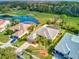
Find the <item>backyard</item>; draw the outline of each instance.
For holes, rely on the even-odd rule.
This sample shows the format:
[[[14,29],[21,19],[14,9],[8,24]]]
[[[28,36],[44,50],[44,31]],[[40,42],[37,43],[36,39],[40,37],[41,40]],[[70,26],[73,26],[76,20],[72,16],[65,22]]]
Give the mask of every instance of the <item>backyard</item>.
[[[32,54],[33,55],[34,55],[39,58],[42,59],[47,59],[45,58],[50,59],[53,57],[49,54],[48,55],[48,51],[43,48],[45,46],[41,46],[40,48],[39,44],[37,47],[29,46],[25,51],[26,53],[26,51]],[[44,56],[40,54],[40,50],[43,49],[44,49],[44,50],[47,54],[47,56]],[[27,56],[27,53],[22,54],[26,56],[23,57]],[[43,54],[44,54],[44,53],[43,52]],[[33,58],[33,57],[32,56],[32,58]]]

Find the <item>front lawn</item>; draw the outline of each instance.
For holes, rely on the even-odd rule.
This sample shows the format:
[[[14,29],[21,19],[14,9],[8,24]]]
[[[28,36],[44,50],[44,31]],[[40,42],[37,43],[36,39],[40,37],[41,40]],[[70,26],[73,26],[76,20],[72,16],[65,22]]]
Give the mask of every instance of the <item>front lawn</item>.
[[[25,35],[18,39],[17,40],[16,42],[12,43],[12,45],[19,47],[28,40],[26,39],[28,35],[29,34],[25,34]]]
[[[9,41],[10,37],[10,35],[5,35],[5,31],[1,32],[0,33],[0,42],[6,43],[5,42]]]

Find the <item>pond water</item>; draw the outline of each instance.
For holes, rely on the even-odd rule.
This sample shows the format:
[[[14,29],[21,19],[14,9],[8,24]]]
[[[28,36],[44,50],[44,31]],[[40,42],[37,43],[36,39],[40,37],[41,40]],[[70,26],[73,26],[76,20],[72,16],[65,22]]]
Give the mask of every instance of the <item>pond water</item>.
[[[8,17],[0,16],[0,19],[3,19],[8,20],[6,19],[11,20],[16,20],[17,19],[21,21],[19,22],[24,22],[31,23],[40,24],[39,21],[31,16],[12,16]]]

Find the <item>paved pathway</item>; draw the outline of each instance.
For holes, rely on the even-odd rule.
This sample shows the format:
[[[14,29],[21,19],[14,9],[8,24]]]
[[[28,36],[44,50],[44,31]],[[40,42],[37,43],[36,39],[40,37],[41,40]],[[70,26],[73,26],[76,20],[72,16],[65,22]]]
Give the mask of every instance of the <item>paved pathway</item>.
[[[30,43],[26,42],[21,46],[22,47],[17,48],[16,52],[19,53],[17,52],[21,52],[26,49],[30,46]]]
[[[7,43],[5,43],[1,46],[0,47],[3,48],[10,46],[11,46],[11,43],[10,42],[14,39],[10,39]]]
[[[10,46],[16,49],[19,47],[17,47],[12,45]]]
[[[0,44],[5,44],[1,42],[0,42]]]
[[[53,55],[52,59],[56,59]]]
[[[16,55],[20,57],[20,58],[17,57],[17,59],[26,59],[21,55],[19,54]]]

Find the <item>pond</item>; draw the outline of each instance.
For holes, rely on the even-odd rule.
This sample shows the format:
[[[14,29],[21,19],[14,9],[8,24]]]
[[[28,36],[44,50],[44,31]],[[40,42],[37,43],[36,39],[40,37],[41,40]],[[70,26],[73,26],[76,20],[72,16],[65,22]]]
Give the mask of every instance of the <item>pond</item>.
[[[11,20],[16,20],[17,19],[21,21],[19,22],[24,22],[31,23],[40,24],[40,22],[36,19],[31,16],[0,16],[0,19],[8,20],[6,19]]]

